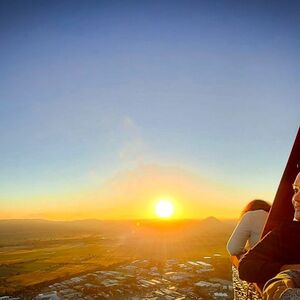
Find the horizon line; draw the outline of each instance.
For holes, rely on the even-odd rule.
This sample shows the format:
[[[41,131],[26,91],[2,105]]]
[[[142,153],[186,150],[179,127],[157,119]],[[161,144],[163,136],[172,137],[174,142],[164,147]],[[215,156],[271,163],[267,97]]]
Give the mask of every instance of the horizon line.
[[[127,222],[125,221],[132,222],[153,221],[162,222],[183,221],[202,221],[211,218],[218,220],[228,221],[232,220],[236,220],[239,218],[218,218],[214,216],[208,216],[206,217],[197,219],[195,218],[172,218],[166,219],[160,218],[156,218],[134,219],[98,219],[94,218],[76,219],[57,219],[35,218],[0,218],[0,222],[3,221],[39,221],[60,222],[69,222],[88,221],[96,221],[117,222]]]

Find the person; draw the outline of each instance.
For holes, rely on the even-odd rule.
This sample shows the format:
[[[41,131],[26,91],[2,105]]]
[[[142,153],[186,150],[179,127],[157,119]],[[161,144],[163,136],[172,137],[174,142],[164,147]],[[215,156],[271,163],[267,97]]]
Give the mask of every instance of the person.
[[[227,250],[231,256],[240,256],[255,245],[259,240],[270,209],[271,208],[270,204],[263,200],[255,199],[250,202],[243,210],[240,217],[240,221],[239,221],[227,243]]]
[[[240,278],[249,282],[264,283],[273,277],[281,271],[292,269],[300,269],[300,190],[300,171],[297,175],[293,185],[294,193],[292,199],[292,203],[294,207],[294,220],[285,223],[277,227],[266,235],[256,246],[248,251],[243,257],[239,263],[238,269]]]
[[[300,299],[300,270],[287,270],[281,272],[271,279],[264,285],[263,290],[263,299],[266,300],[278,300],[276,299],[285,300]]]

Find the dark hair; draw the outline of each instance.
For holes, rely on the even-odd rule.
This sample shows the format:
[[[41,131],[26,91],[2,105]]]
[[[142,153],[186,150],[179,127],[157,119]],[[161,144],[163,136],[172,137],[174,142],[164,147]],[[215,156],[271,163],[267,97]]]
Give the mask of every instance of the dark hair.
[[[265,210],[263,211],[269,212],[271,207],[271,205],[267,202],[263,200],[257,199],[253,199],[255,200],[250,201],[242,211],[240,217],[241,217],[246,213],[250,211],[261,210]]]

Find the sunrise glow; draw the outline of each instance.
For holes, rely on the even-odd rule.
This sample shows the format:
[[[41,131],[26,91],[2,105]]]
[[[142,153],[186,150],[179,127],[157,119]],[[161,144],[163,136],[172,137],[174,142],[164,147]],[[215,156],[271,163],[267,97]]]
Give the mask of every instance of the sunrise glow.
[[[156,215],[161,218],[168,218],[172,216],[174,212],[174,207],[171,201],[169,200],[164,199],[162,200],[158,200],[160,201],[156,204],[155,209]]]
[[[252,199],[258,198],[273,202],[281,174],[299,125],[299,89],[295,81],[300,68],[299,34],[300,22],[294,3],[272,1],[272,5],[259,0],[255,5],[249,1],[220,5],[219,1],[139,1],[139,5],[130,1],[115,1],[110,6],[104,1],[58,1],[48,1],[47,5],[41,5],[36,1],[1,1],[1,74],[8,74],[0,83],[0,133],[2,146],[0,150],[0,200],[1,204],[0,219],[82,220],[87,219],[114,220],[173,220],[202,219],[211,216],[219,218],[237,218],[245,205]],[[278,115],[284,115],[290,122],[278,122]],[[162,200],[169,200],[169,204],[157,204]],[[275,145],[277,151],[267,151]]]

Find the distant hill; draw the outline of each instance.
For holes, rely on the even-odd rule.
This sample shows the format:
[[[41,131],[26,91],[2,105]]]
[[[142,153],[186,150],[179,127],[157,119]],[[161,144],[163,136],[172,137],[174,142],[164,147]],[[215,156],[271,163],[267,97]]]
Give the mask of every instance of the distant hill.
[[[217,223],[219,224],[223,222],[222,221],[213,216],[210,216],[202,220],[202,222]]]

